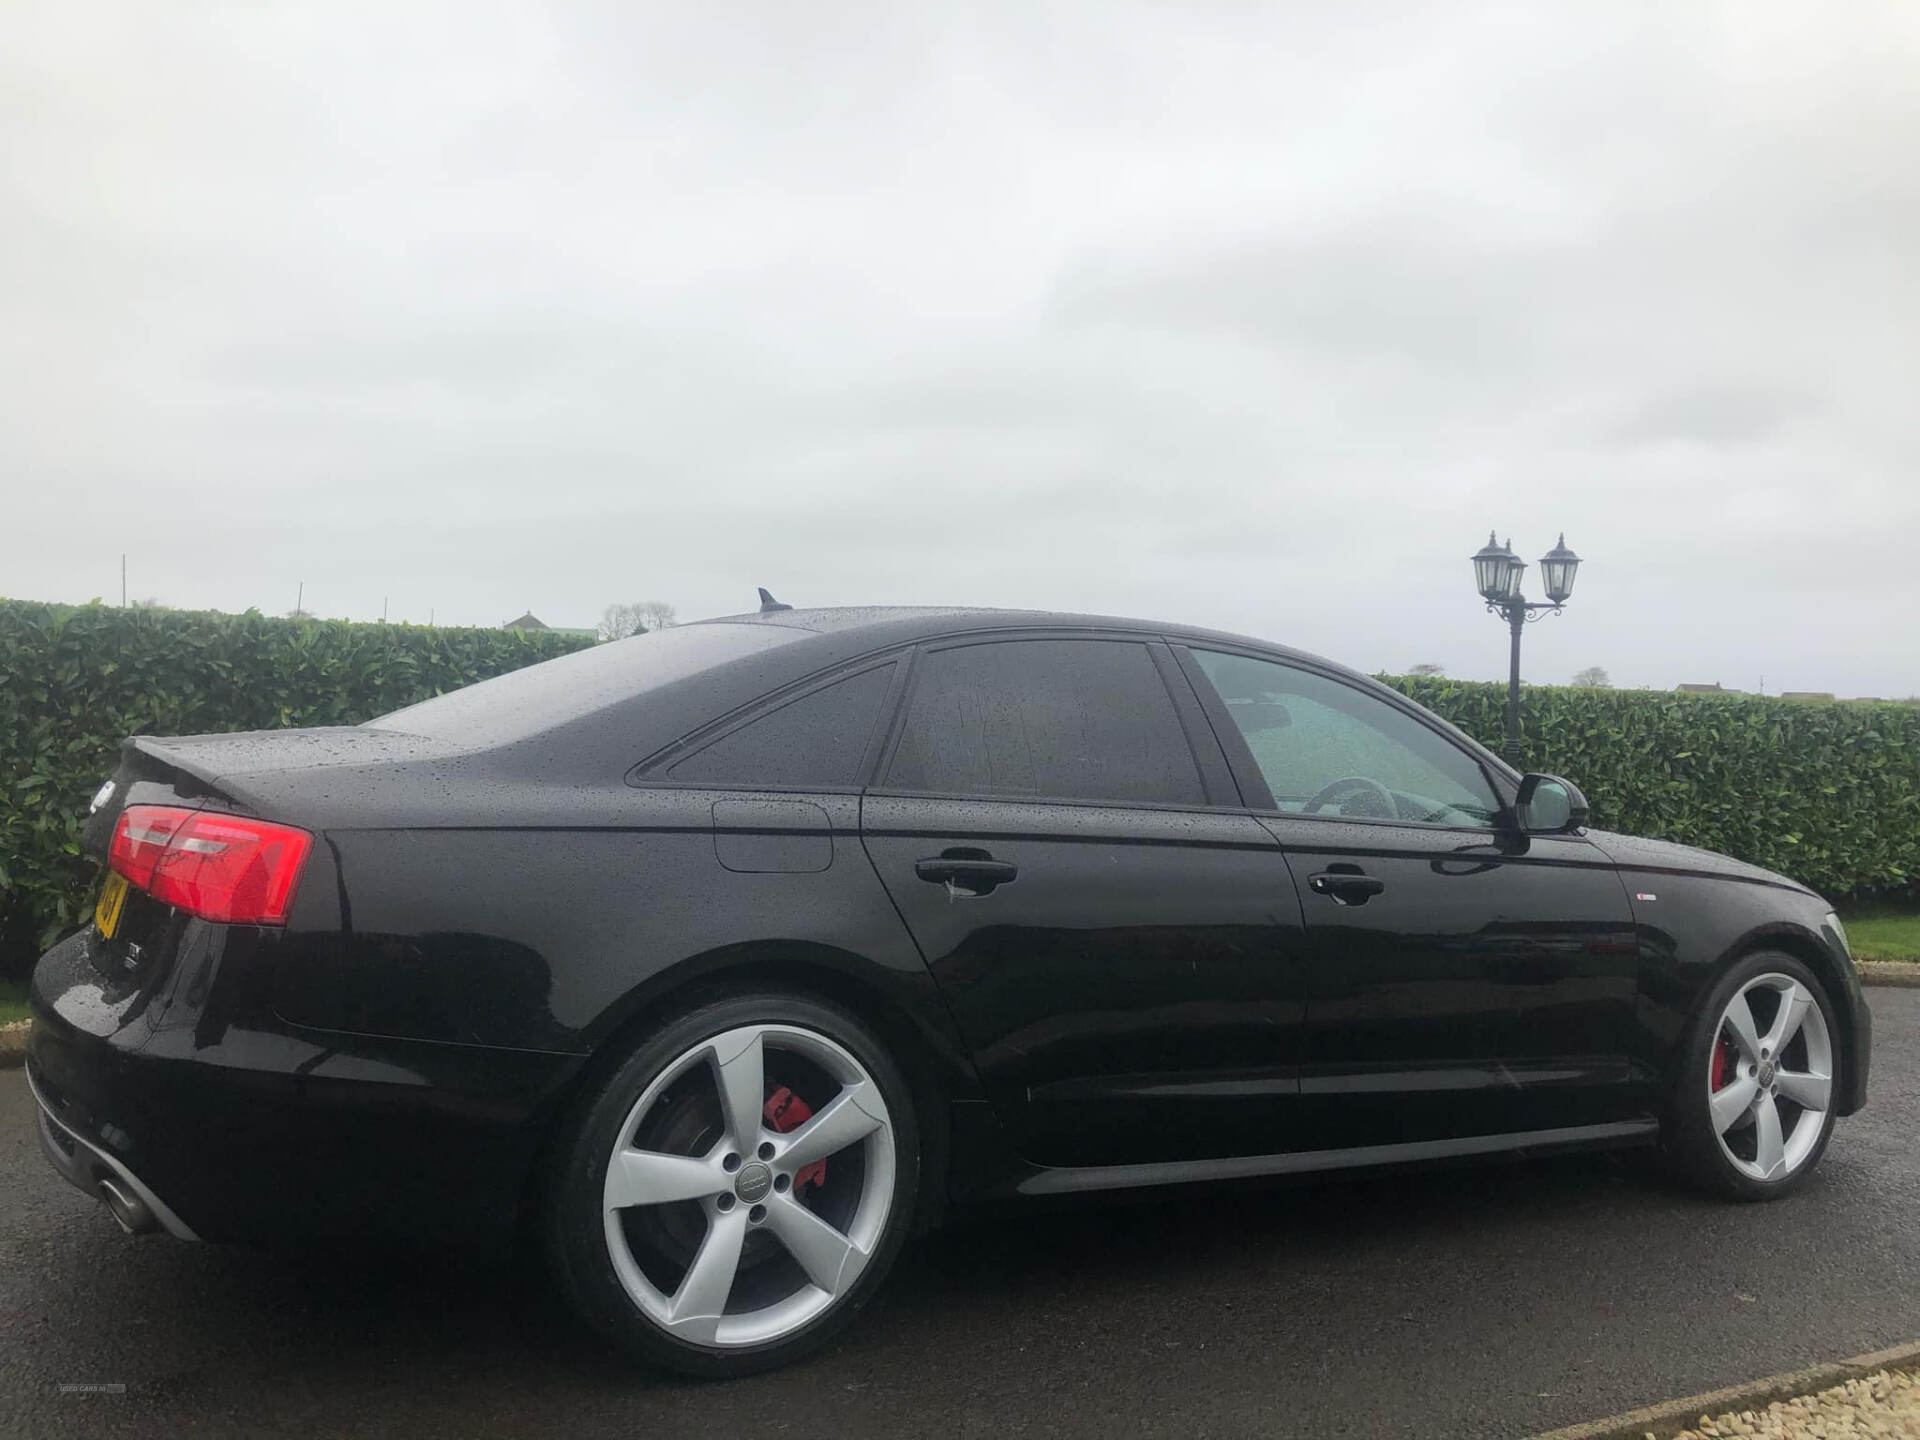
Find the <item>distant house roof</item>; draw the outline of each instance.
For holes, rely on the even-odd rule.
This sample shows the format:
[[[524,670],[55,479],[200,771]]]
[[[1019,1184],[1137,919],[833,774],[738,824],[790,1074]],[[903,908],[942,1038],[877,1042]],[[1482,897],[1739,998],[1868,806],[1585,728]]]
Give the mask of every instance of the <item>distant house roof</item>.
[[[1675,687],[1679,693],[1702,694],[1723,694],[1742,693],[1735,690],[1729,690],[1717,681],[1711,684],[1693,683],[1683,683]]]
[[[1780,698],[1791,700],[1818,701],[1832,701],[1837,697],[1831,692],[1783,691]]]
[[[501,628],[527,630],[546,630],[550,628],[530,611],[515,619],[507,622]]]

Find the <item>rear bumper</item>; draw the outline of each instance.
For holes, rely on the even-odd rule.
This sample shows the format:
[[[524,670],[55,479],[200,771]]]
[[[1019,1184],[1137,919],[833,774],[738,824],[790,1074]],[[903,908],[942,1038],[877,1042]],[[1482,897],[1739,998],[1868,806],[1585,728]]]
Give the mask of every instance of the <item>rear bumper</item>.
[[[44,1154],[57,1173],[88,1195],[99,1196],[103,1184],[116,1186],[123,1200],[128,1195],[157,1226],[179,1239],[194,1241],[200,1239],[168,1205],[119,1160],[75,1133],[57,1118],[35,1084],[30,1066],[27,1073],[29,1088],[36,1103],[35,1130]]]
[[[214,974],[198,991],[166,999],[166,983],[121,992],[82,932],[41,957],[30,992],[34,1018],[26,1059],[43,1150],[59,1173],[91,1194],[107,1179],[145,1206],[168,1233],[210,1241],[377,1235],[483,1244],[511,1232],[541,1138],[583,1056],[403,1041],[301,1029],[245,1002],[251,988],[235,975],[268,959],[237,944],[225,955],[218,935],[204,948]]]

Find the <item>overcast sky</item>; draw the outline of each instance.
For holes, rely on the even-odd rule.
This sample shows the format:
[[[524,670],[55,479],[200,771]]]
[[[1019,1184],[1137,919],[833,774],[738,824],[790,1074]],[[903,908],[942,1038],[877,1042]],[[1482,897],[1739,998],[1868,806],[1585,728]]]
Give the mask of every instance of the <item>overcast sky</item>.
[[[0,85],[0,595],[117,601],[124,550],[133,594],[181,606],[287,611],[300,584],[320,615],[496,624],[529,608],[553,625],[591,626],[608,601],[662,598],[688,619],[750,608],[756,584],[795,604],[983,603],[1144,615],[1259,633],[1372,670],[1435,661],[1460,677],[1504,676],[1506,633],[1473,597],[1467,557],[1495,526],[1532,560],[1560,533],[1588,560],[1569,610],[1528,630],[1528,678],[1558,682],[1595,663],[1624,685],[1703,681],[1887,695],[1920,693],[1920,15],[1910,0],[1653,5],[861,4],[127,3],[33,0],[8,6]]]

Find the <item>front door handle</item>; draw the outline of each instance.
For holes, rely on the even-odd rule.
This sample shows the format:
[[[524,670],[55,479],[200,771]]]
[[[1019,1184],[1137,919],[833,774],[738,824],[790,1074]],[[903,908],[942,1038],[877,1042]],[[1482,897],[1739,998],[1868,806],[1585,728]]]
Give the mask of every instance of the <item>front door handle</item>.
[[[1309,877],[1309,887],[1313,892],[1327,896],[1338,905],[1362,905],[1371,897],[1385,891],[1384,880],[1354,871],[1331,871],[1318,873]]]
[[[1015,880],[1018,872],[1016,864],[995,859],[987,851],[953,846],[938,856],[916,860],[914,868],[916,876],[925,882],[947,885],[950,896],[958,898],[975,898],[989,893],[1000,885]]]

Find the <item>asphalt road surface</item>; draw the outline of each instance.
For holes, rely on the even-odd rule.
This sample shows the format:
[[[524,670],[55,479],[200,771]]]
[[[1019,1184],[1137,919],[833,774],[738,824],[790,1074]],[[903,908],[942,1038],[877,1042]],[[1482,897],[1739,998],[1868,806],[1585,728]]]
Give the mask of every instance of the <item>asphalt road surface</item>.
[[[835,1349],[797,1368],[728,1385],[679,1382],[628,1368],[507,1263],[412,1254],[267,1253],[124,1237],[97,1205],[56,1179],[36,1150],[22,1072],[0,1075],[0,1435],[86,1435],[666,1436],[880,1435],[1513,1436],[1920,1337],[1920,990],[1875,989],[1876,1061],[1869,1109],[1841,1126],[1812,1185],[1774,1206],[1731,1206],[1668,1188],[1618,1157],[1598,1156],[1158,1199],[995,1213],[912,1244],[883,1294]]]

